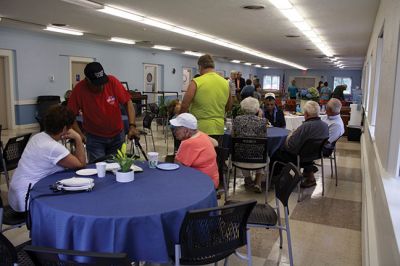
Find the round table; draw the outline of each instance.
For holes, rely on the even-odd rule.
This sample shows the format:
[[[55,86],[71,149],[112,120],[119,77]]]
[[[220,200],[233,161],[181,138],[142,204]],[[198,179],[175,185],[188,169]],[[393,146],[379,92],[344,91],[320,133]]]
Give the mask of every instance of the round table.
[[[135,173],[135,181],[128,183],[116,183],[114,174],[108,173],[105,178],[94,177],[95,186],[91,192],[53,192],[49,189],[50,185],[61,179],[76,176],[73,170],[57,173],[43,179],[36,183],[31,192],[31,202],[30,207],[32,222],[31,236],[33,245],[76,250],[102,252],[126,252],[131,260],[164,263],[169,262],[169,254],[173,254],[174,244],[178,242],[180,226],[187,211],[191,210],[218,206],[213,182],[208,176],[194,169],[182,166],[178,170],[168,171],[148,168],[147,164],[136,163],[145,170],[141,173]]]
[[[271,127],[267,128],[267,135],[266,133],[267,140],[267,144],[268,154],[270,158],[279,148],[284,142],[290,131],[288,129],[276,127]],[[226,131],[224,135],[224,139],[223,142],[225,147],[231,147],[231,133],[227,131]]]

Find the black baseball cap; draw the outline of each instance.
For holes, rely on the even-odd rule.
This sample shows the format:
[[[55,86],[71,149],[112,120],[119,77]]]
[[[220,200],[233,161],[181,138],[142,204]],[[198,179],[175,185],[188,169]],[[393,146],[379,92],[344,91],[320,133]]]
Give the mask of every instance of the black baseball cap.
[[[99,62],[92,62],[87,64],[84,70],[84,73],[87,79],[89,79],[92,84],[96,86],[99,86],[104,84],[108,82],[108,76],[106,75],[102,66]]]

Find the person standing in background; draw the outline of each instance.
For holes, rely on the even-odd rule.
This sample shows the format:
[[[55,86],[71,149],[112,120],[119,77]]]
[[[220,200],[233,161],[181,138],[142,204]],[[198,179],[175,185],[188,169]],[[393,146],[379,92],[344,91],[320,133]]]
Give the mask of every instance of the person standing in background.
[[[242,78],[242,74],[241,72],[237,72],[235,83],[236,87],[236,95],[238,98],[243,88],[246,84],[245,80],[246,79]]]
[[[325,82],[324,85],[325,86],[321,88],[320,97],[321,100],[325,101],[329,101],[329,100],[331,97],[332,93],[332,89],[328,87],[328,82]]]
[[[230,110],[232,102],[228,81],[216,73],[214,69],[215,65],[212,56],[207,54],[200,57],[198,60],[199,69],[201,76],[193,79],[189,85],[188,89],[182,101],[180,113],[184,113],[189,112],[195,116],[198,122],[198,129],[203,132],[218,140],[224,133],[224,118],[225,112]]]
[[[296,81],[294,80],[292,80],[291,85],[288,86],[288,95],[289,99],[296,99],[298,91],[298,88],[296,86]]]

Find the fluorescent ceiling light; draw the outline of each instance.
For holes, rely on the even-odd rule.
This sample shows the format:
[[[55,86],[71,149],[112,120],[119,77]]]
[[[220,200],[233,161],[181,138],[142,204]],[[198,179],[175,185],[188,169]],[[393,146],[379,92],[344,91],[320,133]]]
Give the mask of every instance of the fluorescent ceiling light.
[[[261,65],[257,64],[256,63],[255,67],[261,68]]]
[[[94,2],[83,0],[61,0],[61,1],[77,5],[84,7],[90,8],[99,9],[103,8],[103,5]]]
[[[301,21],[299,22],[295,22],[293,23],[299,30],[303,32],[307,31],[311,31],[312,30],[309,24],[305,21]]]
[[[197,52],[189,51],[184,51],[183,54],[194,56],[199,57],[205,54]]]
[[[160,20],[143,15],[139,14],[134,11],[124,9],[107,5],[105,5],[103,9],[98,10],[98,11],[115,16],[152,26],[194,38],[218,45],[235,50],[240,52],[245,53],[272,61],[300,69],[304,70],[308,69],[305,67],[289,61],[269,55],[256,50],[251,49],[235,43],[222,39],[218,37],[208,35],[167,22],[160,21]]]
[[[240,63],[242,61],[236,60],[231,60],[232,63]]]
[[[333,53],[331,49],[324,43],[316,33],[298,12],[295,7],[291,4],[289,0],[270,0],[271,4],[272,4],[290,21],[306,36],[307,36],[310,41],[322,52],[328,57],[332,57]]]
[[[286,9],[280,10],[282,14],[286,16],[291,22],[299,22],[304,21],[303,17],[298,13],[296,9],[292,8],[293,9]]]
[[[243,64],[246,65],[251,66],[253,64],[251,63],[247,62]]]
[[[60,27],[48,26],[43,30],[49,31],[61,33],[66,34],[75,35],[79,36],[83,35],[83,32],[77,30],[65,28]]]
[[[151,19],[145,18],[139,22],[151,26],[171,31],[174,27],[174,26],[163,22]]]
[[[110,40],[110,41],[115,42],[127,44],[135,44],[135,41],[133,40],[122,38],[116,37],[112,37]]]
[[[276,8],[281,10],[282,9],[289,9],[293,7],[291,3],[287,0],[270,0],[271,4],[273,4]]]
[[[167,50],[172,50],[172,48],[167,46],[158,45],[154,45],[152,48],[162,50],[164,50],[169,51]]]
[[[262,67],[265,69],[269,69],[270,68],[266,66]]]
[[[109,6],[104,6],[104,8],[99,10],[98,11],[115,16],[116,16],[133,21],[139,22],[144,20],[144,17],[139,15],[134,14],[130,12],[126,11],[122,9],[116,8]]]

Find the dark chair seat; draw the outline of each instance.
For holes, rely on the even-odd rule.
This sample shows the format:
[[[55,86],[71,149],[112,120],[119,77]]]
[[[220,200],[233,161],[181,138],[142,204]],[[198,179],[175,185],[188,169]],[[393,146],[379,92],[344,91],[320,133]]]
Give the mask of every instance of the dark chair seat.
[[[277,223],[277,215],[275,210],[272,206],[264,204],[256,204],[249,216],[247,224],[255,225],[272,226],[276,225]],[[230,200],[226,202],[225,201],[225,205],[229,205],[233,204],[240,203],[240,201]]]
[[[4,206],[3,220],[3,224],[8,225],[16,225],[25,223],[26,217],[26,213],[16,212],[8,205],[6,206]]]

